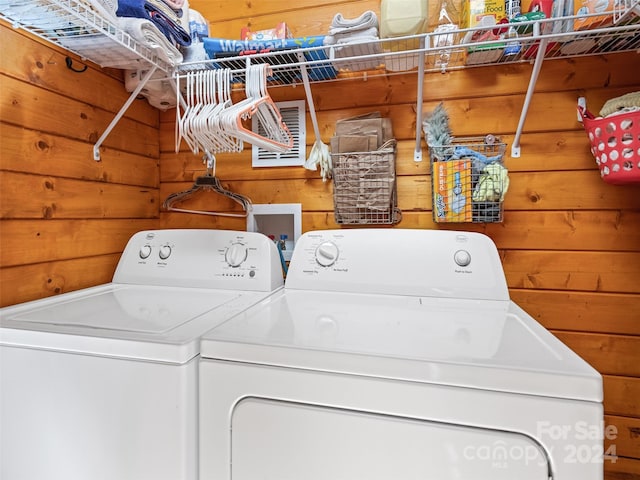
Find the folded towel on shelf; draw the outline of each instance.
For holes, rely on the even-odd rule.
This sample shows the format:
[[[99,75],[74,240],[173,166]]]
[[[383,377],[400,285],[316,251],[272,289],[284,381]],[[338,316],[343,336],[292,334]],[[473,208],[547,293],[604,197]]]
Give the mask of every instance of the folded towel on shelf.
[[[329,35],[326,37],[325,44],[331,45],[334,44],[342,44],[360,42],[374,41],[379,39],[378,34],[378,29],[374,27],[366,29],[343,34]]]
[[[170,7],[175,10],[178,10],[183,8],[185,1],[183,0],[164,0],[164,4],[165,3]]]
[[[125,17],[142,18],[149,19],[149,16],[145,7],[145,0],[118,0],[118,7],[115,14],[119,17]]]
[[[119,0],[116,13],[118,17],[146,19],[152,21],[157,28],[164,34],[166,38],[182,46],[190,45],[191,41],[190,34],[181,26],[179,16],[161,0]]]
[[[113,21],[116,20],[117,0],[80,0],[80,3],[84,4],[88,8],[93,11],[99,16],[107,20]]]
[[[152,21],[142,18],[122,17],[118,19],[118,26],[133,38],[140,43],[151,50],[159,58],[172,65],[177,65],[183,61],[183,57],[181,53],[167,38],[157,27]]]
[[[150,17],[169,38],[175,41],[178,45],[187,46],[191,44],[191,37],[188,31],[188,16],[184,26],[182,20],[184,13],[182,9],[178,10],[172,10],[163,0],[145,0],[145,8],[149,13]]]
[[[378,19],[374,11],[366,11],[358,17],[353,19],[348,19],[338,12],[334,17],[324,42],[325,45],[336,45],[334,52],[336,59],[351,59],[355,57],[379,54],[381,50],[379,43]],[[336,62],[335,66],[340,69],[355,71],[374,69],[381,65],[381,60],[376,58],[371,59],[347,60],[343,62]]]
[[[335,15],[330,26],[329,35],[340,35],[353,33],[372,28],[375,28],[377,33],[379,24],[375,12],[371,11],[366,11],[358,17],[354,19],[347,19],[340,13]]]
[[[162,0],[145,0],[145,8],[149,11],[158,11],[162,13],[165,17],[176,24],[180,24],[180,19],[183,15],[183,10],[181,9],[174,10],[166,3]]]

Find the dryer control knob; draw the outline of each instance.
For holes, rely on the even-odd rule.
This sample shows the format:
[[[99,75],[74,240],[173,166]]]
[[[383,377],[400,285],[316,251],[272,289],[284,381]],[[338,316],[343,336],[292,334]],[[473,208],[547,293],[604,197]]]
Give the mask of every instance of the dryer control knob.
[[[159,253],[159,258],[163,260],[167,259],[171,254],[172,250],[170,245],[164,245],[160,248]]]
[[[139,257],[142,259],[147,259],[150,255],[152,250],[151,246],[147,244],[147,245],[142,246],[139,251]]]
[[[468,251],[464,250],[459,250],[454,253],[454,260],[459,266],[463,267],[468,266],[471,262],[471,256]]]
[[[316,248],[315,253],[315,258],[318,263],[322,266],[327,267],[333,265],[337,261],[339,253],[338,247],[332,242],[326,241],[321,244]]]
[[[225,259],[228,265],[232,267],[238,267],[246,260],[248,253],[247,247],[240,243],[233,243],[227,250],[225,254]]]

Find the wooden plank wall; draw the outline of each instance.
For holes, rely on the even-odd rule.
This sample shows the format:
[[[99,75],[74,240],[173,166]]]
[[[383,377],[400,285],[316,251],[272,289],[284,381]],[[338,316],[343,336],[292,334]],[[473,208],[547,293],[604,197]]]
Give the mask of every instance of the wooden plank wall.
[[[582,127],[576,120],[576,98],[583,95],[596,112],[606,99],[640,89],[640,55],[633,53],[581,59],[554,60],[544,63],[522,137],[522,158],[506,158],[511,184],[505,203],[505,219],[501,224],[444,226],[431,222],[431,188],[428,162],[414,163],[416,76],[410,75],[311,85],[324,143],[328,143],[338,119],[376,110],[391,118],[399,145],[397,161],[399,205],[404,213],[400,228],[457,228],[484,232],[494,240],[500,250],[512,298],[604,375],[606,422],[617,427],[617,437],[607,441],[607,449],[613,445],[619,460],[606,462],[607,480],[640,478],[640,248],[640,186],[611,186],[601,182]],[[456,137],[496,133],[511,145],[532,68],[527,64],[473,69],[445,74],[428,74],[424,83],[424,111],[431,110],[443,99]],[[338,228],[333,219],[332,185],[321,181],[318,174],[296,167],[252,169],[249,148],[240,154],[219,154],[215,173],[229,189],[247,195],[256,203],[302,203],[304,230]],[[210,20],[212,37],[237,38],[243,25],[258,31],[285,20],[295,36],[325,34],[336,11],[351,19],[368,9],[379,12],[379,2],[371,0],[345,2],[300,0],[295,6],[283,1],[247,2],[191,0],[191,6]],[[161,114],[161,198],[190,187],[195,176],[205,172],[201,160],[183,145],[179,153],[174,153],[175,112]],[[245,229],[245,219],[161,212],[162,227],[196,227]],[[234,208],[234,204],[213,193],[195,197],[190,207],[225,210]],[[271,88],[270,93],[278,101],[304,99],[303,87]],[[314,141],[308,115],[308,149]]]
[[[618,461],[605,463],[608,480],[640,477],[640,186],[607,186],[599,178],[585,138],[575,116],[576,97],[584,94],[594,109],[613,96],[640,89],[640,56],[634,53],[581,59],[551,61],[544,64],[522,138],[522,158],[506,160],[512,182],[505,204],[505,220],[501,224],[448,226],[436,225],[431,220],[431,192],[428,162],[413,162],[413,139],[415,130],[415,76],[407,75],[312,86],[324,142],[329,142],[336,120],[375,110],[392,119],[399,145],[397,164],[401,228],[456,228],[485,232],[499,247],[513,299],[604,374],[606,421],[617,428],[618,436],[606,443],[616,448]],[[174,111],[159,114],[143,100],[135,102],[105,142],[101,163],[93,162],[91,147],[127,98],[119,71],[103,70],[91,64],[85,73],[75,73],[65,68],[65,53],[0,23],[0,129],[0,305],[8,305],[107,282],[128,237],[139,229],[165,227],[245,229],[244,219],[226,218],[161,212],[160,204],[170,193],[188,188],[195,176],[204,172],[200,158],[183,147],[174,153]],[[426,75],[424,109],[428,112],[443,99],[456,137],[493,132],[511,143],[531,70],[531,65],[514,65]],[[334,228],[331,183],[323,183],[317,173],[298,168],[251,169],[249,150],[238,155],[219,155],[216,174],[230,189],[249,195],[255,203],[303,203],[303,230]],[[241,26],[265,29],[284,19],[296,36],[325,33],[336,11],[352,18],[368,9],[379,11],[378,2],[363,0],[346,2],[301,0],[294,6],[281,1],[245,2],[191,0],[191,5],[211,21],[212,36],[236,38]],[[304,99],[302,87],[271,89],[275,100]],[[232,208],[219,196],[197,198],[194,206],[218,209]]]
[[[0,305],[7,305],[49,296],[110,281],[118,258],[131,234],[144,228],[157,228],[159,223],[159,114],[145,100],[135,101],[104,143],[101,163],[93,160],[93,145],[128,98],[122,84],[122,72],[105,70],[91,64],[84,73],[76,73],[66,67],[65,60],[67,53],[35,40],[22,32],[1,23],[0,28],[0,100],[0,186]],[[85,62],[72,55],[74,68],[81,69]]]

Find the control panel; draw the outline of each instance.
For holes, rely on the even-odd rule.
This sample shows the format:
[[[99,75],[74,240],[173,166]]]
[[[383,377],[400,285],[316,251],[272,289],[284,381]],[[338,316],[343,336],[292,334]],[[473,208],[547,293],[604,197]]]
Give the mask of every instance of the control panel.
[[[119,261],[113,280],[117,283],[229,289],[240,290],[270,291],[283,284],[282,267],[276,247],[270,239],[261,233],[240,231],[193,229],[168,229],[137,232],[129,241]]]
[[[508,300],[508,292],[504,274],[496,246],[488,236],[478,233],[435,230],[381,229],[345,229],[307,232],[299,239],[290,264],[285,284],[287,288],[298,289],[460,298]]]

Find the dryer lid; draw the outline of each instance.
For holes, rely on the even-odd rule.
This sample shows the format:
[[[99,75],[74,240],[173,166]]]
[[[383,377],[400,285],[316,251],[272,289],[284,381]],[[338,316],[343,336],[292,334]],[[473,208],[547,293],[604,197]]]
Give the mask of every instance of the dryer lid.
[[[244,292],[225,290],[155,286],[125,285],[113,283],[49,298],[0,309],[0,344],[33,348],[169,362],[184,363],[199,353],[199,337],[205,332],[256,302],[267,294],[263,292]]]
[[[285,290],[214,329],[202,338],[201,357],[341,373],[518,393],[602,402],[602,377],[588,364],[511,301],[467,300],[460,299]]]

